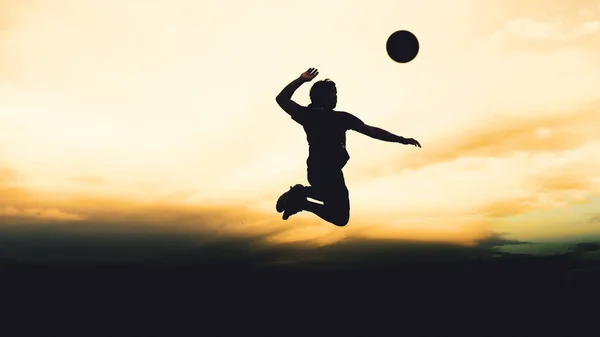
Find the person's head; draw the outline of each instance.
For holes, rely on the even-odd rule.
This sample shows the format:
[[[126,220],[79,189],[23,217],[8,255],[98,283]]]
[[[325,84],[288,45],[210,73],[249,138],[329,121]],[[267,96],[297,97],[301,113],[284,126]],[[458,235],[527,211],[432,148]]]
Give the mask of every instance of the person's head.
[[[310,98],[313,106],[315,106],[330,109],[334,109],[337,104],[337,91],[335,83],[328,79],[315,82],[311,88],[310,93]]]

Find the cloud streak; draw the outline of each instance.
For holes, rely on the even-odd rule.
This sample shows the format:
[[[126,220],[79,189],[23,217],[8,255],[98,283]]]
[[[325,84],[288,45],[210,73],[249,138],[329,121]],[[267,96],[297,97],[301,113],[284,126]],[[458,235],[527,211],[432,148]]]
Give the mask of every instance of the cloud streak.
[[[78,221],[83,220],[86,218],[80,215],[61,211],[57,209],[45,209],[33,208],[19,209],[15,207],[8,206],[0,210],[0,218],[5,217],[13,217],[17,218],[22,217],[28,218],[45,219],[57,220],[74,221]]]
[[[453,268],[463,264],[513,258],[515,254],[503,253],[500,248],[506,246],[528,244],[493,232],[474,241],[470,244],[422,240],[378,239],[361,237],[360,230],[353,235],[337,237],[332,233],[335,229],[320,223],[311,230],[310,222],[295,221],[292,228],[273,217],[235,206],[210,207],[144,203],[116,199],[49,197],[21,190],[23,197],[19,200],[20,207],[10,206],[15,200],[2,198],[0,220],[0,265],[103,265],[198,266],[234,269],[263,268],[293,270],[331,270],[415,268],[449,266]],[[11,177],[19,176],[14,171],[4,170],[4,184]],[[33,209],[46,210],[41,213]]]
[[[407,170],[418,170],[429,166],[438,165],[466,158],[506,158],[519,154],[539,154],[568,151],[600,139],[595,126],[600,123],[600,103],[595,102],[585,108],[572,112],[563,112],[559,114],[546,114],[541,116],[531,113],[522,117],[497,117],[478,126],[466,128],[457,133],[431,140],[418,152],[403,156],[398,159],[395,165],[385,165],[385,167],[401,167],[399,172]],[[374,167],[369,167],[364,173],[376,174],[378,170]],[[390,170],[386,168],[385,173]]]
[[[540,21],[528,18],[522,18],[505,23],[504,28],[496,37],[501,39],[518,38],[533,40],[547,40],[561,42],[568,41],[590,35],[594,35],[600,32],[600,21],[586,21],[579,24],[576,27],[568,28],[561,26],[559,22],[544,21]]]
[[[20,264],[85,264],[89,266],[108,264],[113,265],[123,264],[157,266],[212,266],[233,269],[248,268],[303,269],[362,269],[401,268],[412,266],[458,266],[463,263],[492,260],[512,255],[503,253],[498,249],[507,245],[517,245],[526,243],[505,238],[497,233],[477,241],[472,245],[404,240],[347,238],[332,244],[320,246],[307,245],[303,242],[273,243],[268,240],[269,234],[243,234],[210,230],[196,231],[171,230],[181,226],[173,222],[160,225],[161,230],[107,231],[106,226],[131,226],[128,220],[122,219],[108,225],[101,221],[86,221],[87,230],[67,229],[58,222],[41,223],[34,227],[0,227],[0,261],[3,265]],[[210,220],[206,220],[204,227],[208,229]],[[96,227],[97,231],[89,231],[90,227]]]

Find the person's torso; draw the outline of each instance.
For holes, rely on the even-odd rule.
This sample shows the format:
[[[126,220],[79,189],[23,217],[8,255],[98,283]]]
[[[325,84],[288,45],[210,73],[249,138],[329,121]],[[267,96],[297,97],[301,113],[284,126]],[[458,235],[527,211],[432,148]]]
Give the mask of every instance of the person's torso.
[[[343,167],[350,158],[346,148],[346,132],[347,130],[345,113],[335,111],[308,107],[307,112],[306,121],[303,126],[306,134],[309,147],[309,156],[308,160],[314,163],[321,163],[325,165],[329,164],[337,166]]]

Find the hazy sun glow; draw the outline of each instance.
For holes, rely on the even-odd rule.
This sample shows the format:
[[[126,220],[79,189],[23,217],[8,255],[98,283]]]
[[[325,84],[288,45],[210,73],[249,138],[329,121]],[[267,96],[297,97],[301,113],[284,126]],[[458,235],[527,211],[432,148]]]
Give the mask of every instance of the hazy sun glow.
[[[455,0],[401,1],[273,1],[238,2],[177,0],[152,1],[30,0],[0,2],[0,220],[8,225],[17,217],[77,222],[92,218],[111,219],[89,207],[91,200],[103,200],[114,205],[174,205],[178,207],[225,208],[245,219],[243,223],[188,221],[184,227],[209,226],[232,232],[269,233],[272,242],[305,241],[323,246],[349,236],[467,242],[497,231],[530,241],[600,233],[598,218],[600,187],[600,6],[594,1],[574,1],[551,5],[544,1]],[[283,87],[308,67],[318,67],[322,78],[332,78],[338,85],[339,109],[353,113],[368,123],[420,141],[422,149],[380,142],[350,132],[347,144],[352,157],[345,171],[351,195],[352,219],[347,228],[336,228],[305,212],[284,223],[274,209],[275,198],[294,183],[305,183],[306,142],[303,130],[278,108],[273,98]],[[397,65],[384,53],[387,36],[399,29],[411,30],[420,40],[421,51],[414,61]],[[308,104],[308,84],[293,97],[298,103]]]

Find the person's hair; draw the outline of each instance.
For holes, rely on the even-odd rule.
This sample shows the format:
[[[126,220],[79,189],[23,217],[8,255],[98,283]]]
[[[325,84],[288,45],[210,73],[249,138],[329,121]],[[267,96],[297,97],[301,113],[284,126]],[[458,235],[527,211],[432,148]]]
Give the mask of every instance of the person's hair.
[[[313,105],[322,106],[326,106],[331,105],[331,93],[336,91],[336,87],[335,83],[329,79],[319,81],[315,82],[311,88],[310,93],[310,98]]]

